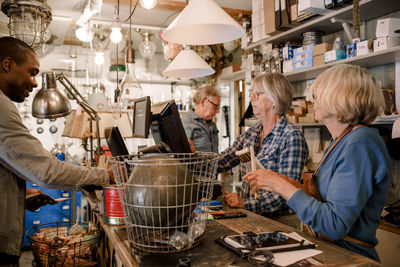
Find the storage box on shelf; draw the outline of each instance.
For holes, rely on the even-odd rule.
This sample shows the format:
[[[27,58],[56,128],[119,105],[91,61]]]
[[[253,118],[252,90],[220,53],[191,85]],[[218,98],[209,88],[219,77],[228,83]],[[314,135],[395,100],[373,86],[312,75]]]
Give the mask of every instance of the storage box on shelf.
[[[26,209],[25,218],[24,233],[28,230],[35,225],[38,225],[46,223],[55,222],[71,221],[71,199],[69,199],[54,205],[47,205],[40,207],[37,211],[31,212]],[[38,186],[27,181],[27,188],[39,189],[45,194],[55,199],[57,198],[72,198],[72,191],[59,190],[51,189]],[[75,204],[74,211],[76,207],[81,205],[81,192],[76,192]],[[25,234],[24,234],[23,241],[23,246],[30,246],[30,243],[28,239]]]
[[[341,23],[332,23],[330,18],[335,18],[345,20],[352,20],[353,12],[353,5],[348,5],[339,9],[331,10],[325,15],[316,17],[306,21],[298,26],[285,31],[281,31],[275,35],[270,34],[270,36],[253,43],[244,48],[245,50],[249,50],[258,46],[263,43],[270,42],[280,42],[284,43],[290,41],[301,41],[301,33],[303,32],[317,30],[323,30],[326,35],[343,29]],[[360,17],[361,21],[368,21],[395,11],[400,9],[400,1],[386,0],[361,0],[359,5],[360,7]],[[266,15],[264,20],[267,20]]]
[[[343,56],[343,52],[330,52],[333,54],[331,60],[337,60],[333,62],[326,61],[319,55],[313,55],[312,62],[307,61],[299,62],[292,58],[292,67],[289,66],[290,62],[282,62],[282,70],[290,81],[297,81],[313,79],[321,73],[327,68],[336,64],[343,63],[357,64],[367,68],[392,63],[400,59],[399,50],[397,47],[386,46],[386,49],[372,53],[368,53],[372,47],[372,40],[364,40],[354,45],[351,50],[351,55],[357,55],[354,57],[340,60]],[[314,30],[322,30],[326,35],[343,29],[341,23],[331,23],[331,18],[346,20],[351,20],[353,15],[352,4],[338,9],[329,10],[327,14],[312,19],[296,27],[253,43],[243,49],[250,50],[266,42],[279,43],[301,41],[301,33]],[[360,3],[360,16],[361,21],[368,21],[393,12],[400,9],[400,1],[380,0],[362,0]],[[379,31],[385,33],[392,32],[392,28],[397,28],[382,23]],[[331,49],[326,49],[325,53]]]

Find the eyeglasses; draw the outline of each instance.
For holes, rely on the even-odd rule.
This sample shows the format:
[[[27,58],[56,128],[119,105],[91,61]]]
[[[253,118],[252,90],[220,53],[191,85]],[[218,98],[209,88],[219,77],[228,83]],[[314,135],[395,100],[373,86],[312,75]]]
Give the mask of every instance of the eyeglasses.
[[[315,92],[312,92],[312,96],[313,100],[316,100],[317,98],[317,96]]]
[[[266,93],[264,92],[255,91],[250,93],[250,98],[255,98],[253,99],[258,100],[260,96],[260,95],[264,95]]]
[[[207,98],[206,98],[208,102],[212,104],[213,105],[215,109],[219,109],[220,107],[220,105],[215,103],[209,99]]]

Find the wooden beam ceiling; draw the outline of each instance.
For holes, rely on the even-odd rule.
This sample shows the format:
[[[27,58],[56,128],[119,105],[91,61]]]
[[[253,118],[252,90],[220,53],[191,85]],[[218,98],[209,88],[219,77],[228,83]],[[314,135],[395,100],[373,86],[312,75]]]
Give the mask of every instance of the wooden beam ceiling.
[[[155,8],[175,11],[179,11],[183,10],[186,6],[186,2],[181,2],[170,0],[157,0],[157,4]],[[239,17],[243,15],[251,15],[251,11],[247,10],[234,9],[230,8],[223,8],[231,17],[235,18]],[[119,0],[120,4],[120,5],[124,5],[129,6],[130,2],[130,0]],[[104,3],[111,3],[116,4],[118,0],[103,0]],[[138,0],[132,0],[132,5],[134,5],[136,1],[140,1]]]

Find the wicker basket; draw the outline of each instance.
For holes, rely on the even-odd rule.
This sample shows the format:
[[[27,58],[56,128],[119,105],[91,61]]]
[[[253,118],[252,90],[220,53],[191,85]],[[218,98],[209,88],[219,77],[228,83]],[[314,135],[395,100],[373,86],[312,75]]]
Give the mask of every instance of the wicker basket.
[[[203,153],[192,154],[158,154],[134,155],[112,158],[110,161],[117,184],[121,201],[123,205],[125,221],[129,241],[134,249],[150,252],[167,253],[187,250],[197,245],[203,238],[208,215],[207,209],[212,196],[213,184],[216,180],[216,162],[218,155],[214,153]],[[196,207],[201,204],[206,212],[197,212]]]
[[[82,223],[80,225],[91,234],[68,235],[71,227],[71,222],[53,222],[34,226],[27,230],[26,234],[31,243],[31,246],[35,262],[39,267],[62,267],[93,266],[98,264],[94,261],[100,237],[100,233],[91,229],[88,229],[88,224]]]

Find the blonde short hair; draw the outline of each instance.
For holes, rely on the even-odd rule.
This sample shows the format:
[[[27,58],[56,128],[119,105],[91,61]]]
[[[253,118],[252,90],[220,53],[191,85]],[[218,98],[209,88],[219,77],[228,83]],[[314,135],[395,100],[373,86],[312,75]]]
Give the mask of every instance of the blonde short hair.
[[[282,115],[287,113],[290,111],[293,94],[293,89],[289,81],[285,77],[285,76],[279,73],[266,73],[258,76],[253,79],[251,89],[253,92],[257,87],[258,91],[263,91],[266,95],[269,100],[275,105],[275,113]]]
[[[203,97],[209,97],[220,96],[220,94],[218,90],[217,90],[213,87],[209,85],[205,85],[200,88],[199,88],[193,97],[193,101],[195,105],[199,104],[200,102]]]
[[[384,107],[384,100],[381,86],[370,74],[366,69],[356,65],[343,64],[339,64],[326,70],[320,75],[316,79],[311,89],[314,95],[319,101],[324,110],[330,115],[336,116],[337,120],[342,123],[348,123],[354,125],[361,123],[366,124],[373,122],[379,115],[383,113]]]

